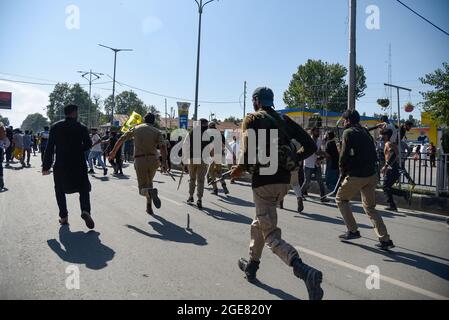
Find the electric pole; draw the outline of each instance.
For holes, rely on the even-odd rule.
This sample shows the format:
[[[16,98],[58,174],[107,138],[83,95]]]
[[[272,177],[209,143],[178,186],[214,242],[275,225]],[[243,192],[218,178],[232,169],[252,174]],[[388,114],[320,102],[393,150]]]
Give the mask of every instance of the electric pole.
[[[398,110],[398,115],[397,124],[399,129],[397,131],[397,135],[398,135],[397,139],[399,148],[400,151],[401,149],[401,129],[400,131],[401,125],[400,123],[401,119],[401,115],[400,110],[401,112],[400,101],[400,90],[404,90],[409,92],[413,91],[411,89],[397,86],[392,84],[386,84],[388,83],[384,84],[384,85],[390,88],[394,88],[397,90]],[[399,153],[399,163],[402,168],[402,159],[401,150]]]
[[[196,121],[198,120],[198,109],[199,105],[198,105],[199,83],[199,76],[200,60],[201,36],[202,16],[203,10],[205,6],[211,2],[215,1],[213,0],[209,0],[204,3],[203,4],[203,0],[195,0],[198,6],[199,18],[198,36],[197,57],[196,79],[195,100],[195,108],[193,120]]]
[[[244,106],[243,115],[243,119],[245,119],[246,115],[246,103],[247,87],[247,83],[245,80],[244,85]]]
[[[350,28],[349,63],[349,76],[348,99],[348,110],[355,110],[356,92],[356,24],[357,0],[349,0],[350,14],[350,20],[349,24]]]
[[[90,72],[82,71],[78,71],[78,73],[82,74],[81,76],[88,81],[89,85],[89,104],[88,109],[87,124],[88,128],[90,128],[92,124],[91,123],[91,104],[92,106],[91,91],[92,83],[101,78],[99,77],[104,75],[102,73],[92,72],[92,70],[88,71]],[[89,77],[88,78],[85,76],[89,75]],[[94,79],[92,77],[93,75]]]
[[[133,49],[118,49],[112,48],[101,44],[97,44],[100,46],[111,50],[114,52],[114,66],[113,83],[112,102],[111,114],[111,118],[110,123],[111,121],[111,127],[114,125],[113,121],[114,117],[115,101],[115,95],[116,73],[116,69],[117,53],[123,51],[133,51]]]

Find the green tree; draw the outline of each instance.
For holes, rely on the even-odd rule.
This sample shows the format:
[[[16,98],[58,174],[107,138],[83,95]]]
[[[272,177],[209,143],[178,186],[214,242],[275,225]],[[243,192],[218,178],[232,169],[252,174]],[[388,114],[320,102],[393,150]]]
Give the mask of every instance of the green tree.
[[[6,126],[9,126],[10,124],[9,119],[6,117],[4,117],[0,115],[0,123],[2,123]]]
[[[242,122],[242,120],[236,117],[232,116],[229,117],[223,120],[225,121],[222,122],[231,122],[235,124],[238,124]]]
[[[50,103],[47,107],[47,115],[52,123],[64,119],[64,107],[68,104],[75,104],[79,106],[79,121],[89,126],[91,126],[98,110],[94,104],[90,102],[88,93],[79,84],[75,84],[72,86],[66,83],[57,83],[49,97]]]
[[[130,115],[134,111],[138,113],[143,116],[148,112],[148,108],[135,92],[131,91],[124,91],[115,97],[116,101],[116,105],[115,107],[114,114],[121,114]],[[112,94],[104,102],[104,107],[107,115],[111,114],[112,106]]]
[[[30,130],[34,132],[34,133],[42,131],[44,127],[49,125],[49,123],[48,119],[43,116],[43,115],[39,113],[35,113],[27,116],[23,122],[21,126],[22,131],[29,130]]]
[[[342,64],[333,64],[319,60],[309,60],[303,65],[299,65],[297,72],[293,75],[288,89],[284,94],[284,102],[291,107],[306,106],[310,108],[326,109],[330,111],[342,112],[347,109],[347,98],[348,86],[345,81],[348,71]],[[358,65],[356,69],[356,97],[358,99],[364,96],[364,92],[367,87],[366,82],[365,72],[362,66]]]
[[[423,104],[424,110],[431,113],[433,118],[438,121],[442,124],[449,126],[449,63],[443,63],[443,67],[436,70],[432,73],[426,75],[420,79],[421,83],[434,87],[434,90],[430,90],[426,92],[420,92],[424,100]]]

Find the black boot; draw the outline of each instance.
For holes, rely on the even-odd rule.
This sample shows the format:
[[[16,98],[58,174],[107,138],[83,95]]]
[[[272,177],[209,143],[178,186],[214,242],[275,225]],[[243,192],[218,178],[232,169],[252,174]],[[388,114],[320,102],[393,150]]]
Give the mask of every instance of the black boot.
[[[297,199],[298,208],[297,209],[298,213],[302,213],[304,209],[304,206],[302,197],[298,198]]]
[[[227,184],[224,184],[222,185],[223,189],[225,195],[229,195],[230,193],[226,185]]]
[[[284,208],[284,201],[282,201],[284,200],[280,201],[279,206],[279,208],[283,210]]]
[[[151,203],[147,203],[146,211],[150,216],[154,216],[155,215],[153,209],[152,210],[152,205]]]
[[[260,262],[258,262],[251,260],[249,262],[245,259],[244,258],[240,258],[238,262],[238,265],[241,271],[242,270],[245,274],[245,278],[246,278],[248,282],[253,283],[256,281],[256,275],[257,271],[259,268]]]
[[[4,187],[4,182],[3,177],[0,177],[0,189],[1,191]]]
[[[213,195],[218,196],[218,189],[214,189],[211,193]]]
[[[202,200],[197,200],[197,208],[200,210],[204,209],[203,208],[202,204]]]
[[[153,203],[157,209],[160,209],[161,207],[161,201],[159,197],[158,196],[158,191],[155,187],[154,189],[150,189],[149,188],[148,193]]]
[[[297,258],[293,262],[292,264],[295,276],[303,280],[305,283],[309,296],[309,300],[322,300],[324,293],[321,287],[321,284],[323,276],[321,272],[303,263],[301,259]]]

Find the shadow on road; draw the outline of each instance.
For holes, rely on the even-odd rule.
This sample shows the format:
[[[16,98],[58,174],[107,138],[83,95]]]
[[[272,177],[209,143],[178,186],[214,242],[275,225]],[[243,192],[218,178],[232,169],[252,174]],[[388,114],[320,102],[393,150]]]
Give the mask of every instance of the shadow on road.
[[[109,177],[108,176],[98,177],[94,175],[91,175],[91,177],[97,180],[99,180],[103,182],[107,182],[109,181]]]
[[[284,300],[302,300],[298,298],[291,295],[280,289],[274,288],[268,285],[263,283],[258,280],[255,280],[257,281],[253,284],[257,287],[266,291],[272,295],[276,296],[281,299]]]
[[[84,232],[71,232],[69,226],[62,226],[59,231],[59,243],[55,238],[47,241],[49,247],[64,261],[75,264],[83,264],[88,268],[94,270],[99,270],[104,268],[107,266],[107,262],[112,260],[115,255],[115,251],[100,242],[100,233],[94,231]]]
[[[377,249],[358,243],[353,242],[345,241],[346,244],[357,246],[361,248],[374,253],[384,255],[390,259],[383,261],[392,262],[396,262],[400,263],[414,267],[418,269],[424,270],[437,276],[445,280],[449,280],[449,265],[445,264],[417,255],[410,253],[394,251],[386,252]]]
[[[298,218],[303,218],[309,220],[319,221],[320,222],[333,224],[340,225],[345,225],[344,221],[342,219],[330,217],[329,216],[314,214],[310,214],[303,212],[299,215],[293,217]],[[369,225],[357,223],[358,227],[364,229],[373,229],[373,227]],[[289,210],[286,211],[291,211],[297,213],[297,211]]]
[[[131,225],[127,225],[128,228],[148,237],[162,240],[183,243],[189,243],[200,246],[204,246],[207,245],[207,240],[200,235],[192,231],[191,229],[187,230],[176,225],[160,217],[154,217],[161,223],[155,222],[151,222],[149,223],[158,234],[151,234],[148,232]]]
[[[249,207],[255,207],[255,206],[254,202],[249,201],[231,196],[227,195],[229,196],[219,196],[219,201],[220,201],[227,204],[232,204],[240,206]]]
[[[116,179],[119,180],[130,180],[130,176],[126,175],[124,175],[112,174],[111,176]]]
[[[232,222],[246,224],[250,225],[253,221],[252,219],[246,216],[231,210],[214,202],[210,203],[222,209],[224,209],[219,211],[209,208],[203,208],[203,212],[217,220],[229,221]]]

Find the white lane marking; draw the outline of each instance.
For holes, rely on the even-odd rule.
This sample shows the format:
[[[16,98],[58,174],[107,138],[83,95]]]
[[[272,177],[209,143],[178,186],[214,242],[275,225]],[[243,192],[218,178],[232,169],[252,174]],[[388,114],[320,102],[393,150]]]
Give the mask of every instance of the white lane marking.
[[[380,275],[380,279],[386,282],[397,286],[414,292],[428,297],[433,299],[440,300],[449,300],[449,298],[430,291],[426,290],[392,278],[387,276]],[[330,257],[308,249],[302,247],[296,246],[295,248],[301,252],[317,257],[321,259],[335,264],[366,275],[365,269],[334,258]]]
[[[183,206],[183,204],[181,203],[168,198],[160,195],[158,195],[160,199],[162,199],[178,206]],[[138,190],[138,187],[135,186],[131,187],[135,189]]]

